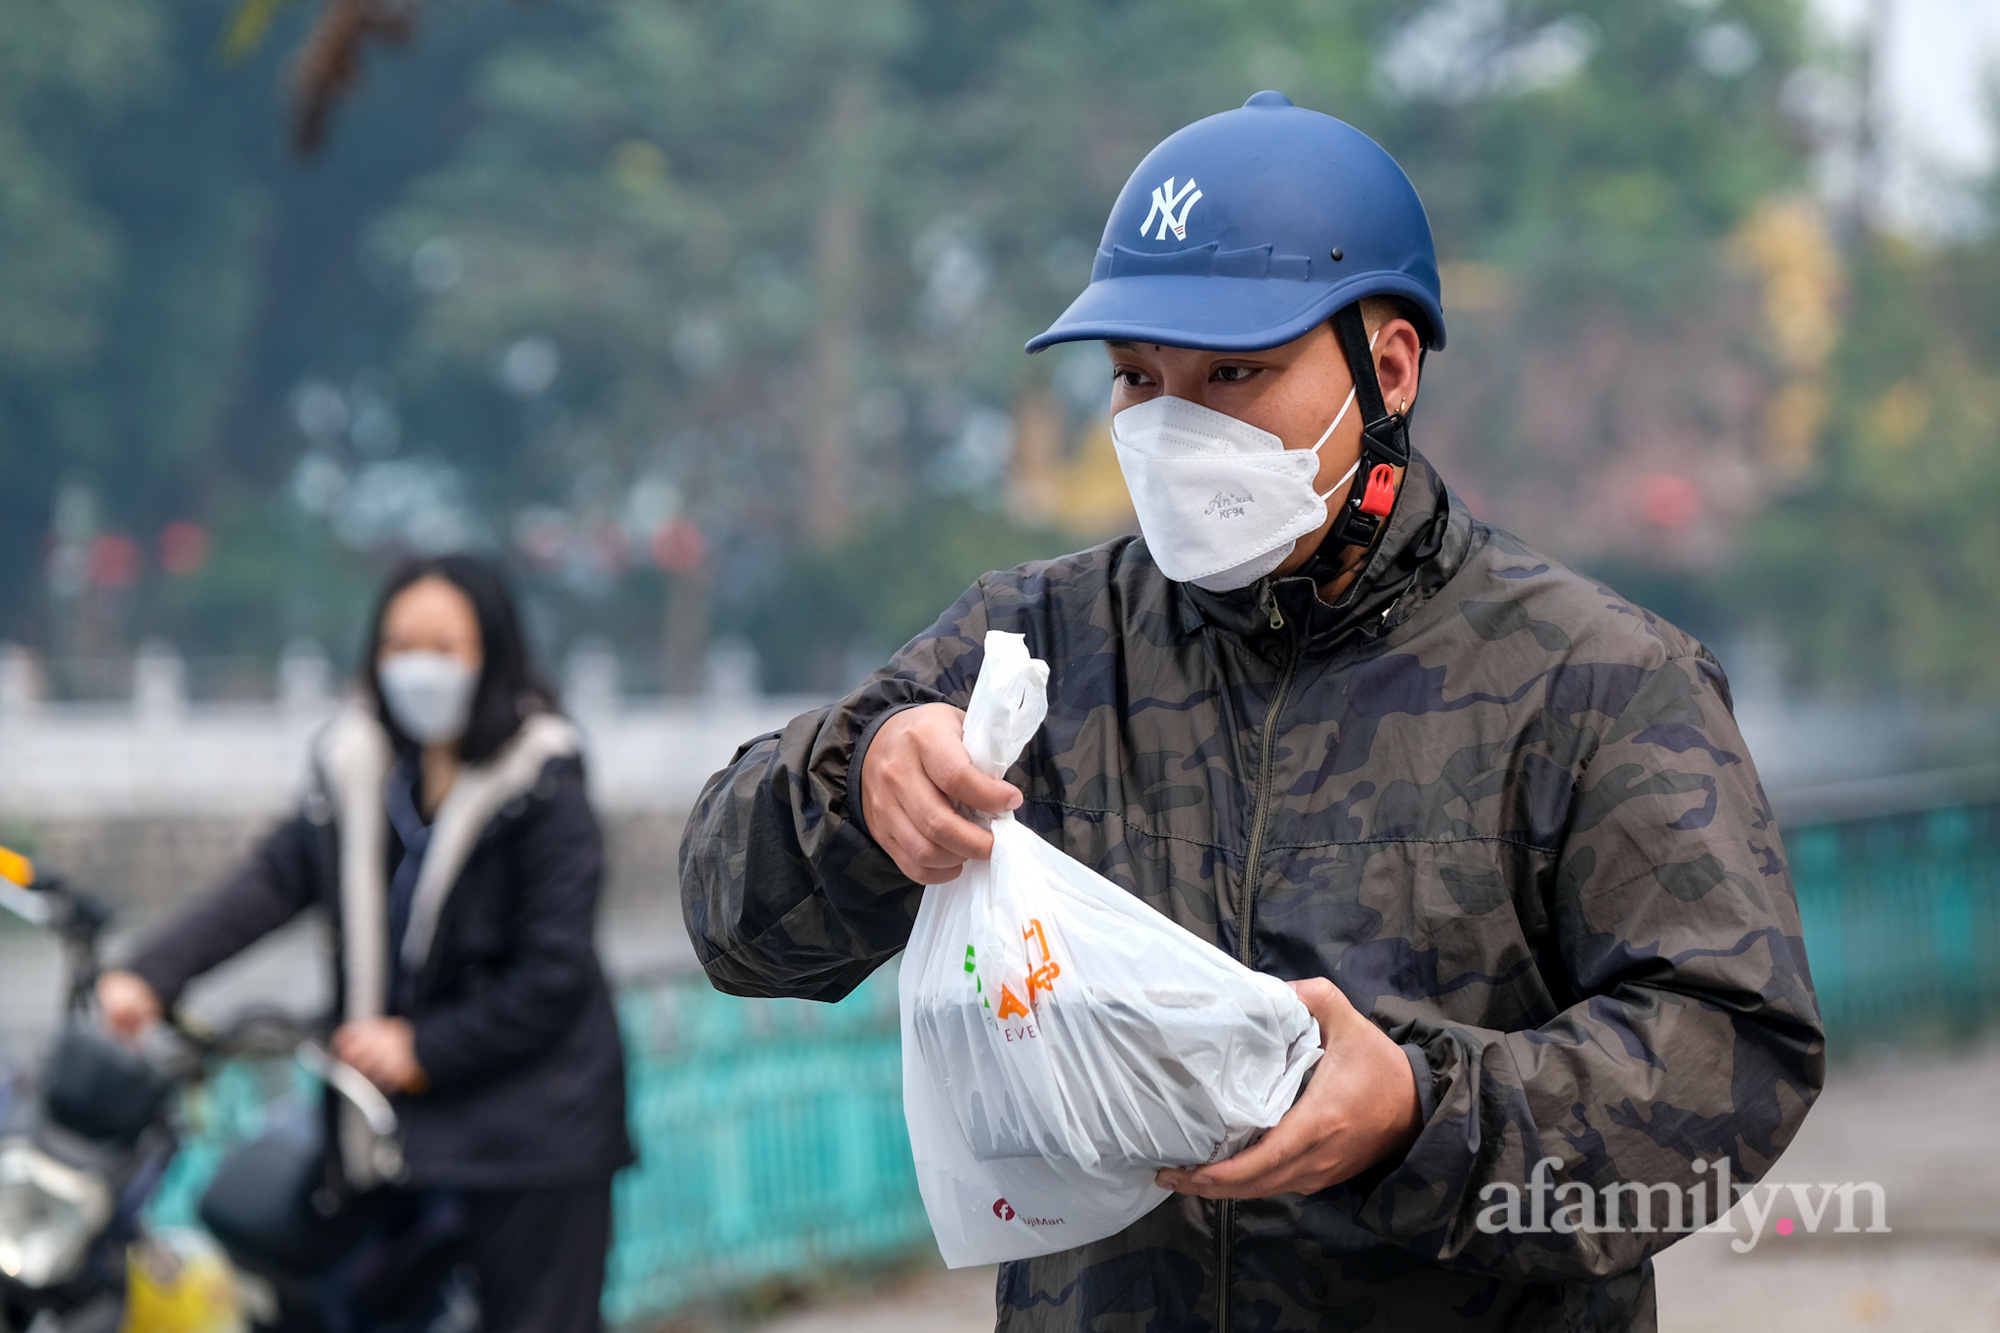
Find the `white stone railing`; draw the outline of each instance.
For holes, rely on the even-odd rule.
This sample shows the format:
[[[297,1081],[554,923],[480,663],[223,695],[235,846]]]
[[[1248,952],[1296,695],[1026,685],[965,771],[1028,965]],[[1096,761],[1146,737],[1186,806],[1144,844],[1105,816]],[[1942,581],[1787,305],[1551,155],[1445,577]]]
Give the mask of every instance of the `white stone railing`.
[[[17,653],[0,656],[0,817],[23,819],[181,815],[262,816],[288,809],[301,792],[312,737],[337,707],[325,661],[297,655],[280,662],[275,700],[267,702],[189,702],[182,663],[169,650],[155,645],[137,658],[129,700],[106,702],[50,702],[39,698],[32,662]],[[673,699],[620,698],[614,670],[603,659],[584,654],[573,657],[565,676],[570,710],[585,734],[593,795],[605,811],[687,811],[708,776],[727,763],[737,746],[822,702],[809,697],[763,696],[742,692]]]

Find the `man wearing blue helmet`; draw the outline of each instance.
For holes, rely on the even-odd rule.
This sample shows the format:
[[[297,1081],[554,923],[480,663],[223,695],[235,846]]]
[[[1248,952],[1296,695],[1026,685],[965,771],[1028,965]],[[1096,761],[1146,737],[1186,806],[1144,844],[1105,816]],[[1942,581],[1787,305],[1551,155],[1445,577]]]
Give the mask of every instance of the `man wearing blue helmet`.
[[[1087,290],[1029,347],[1101,339],[1110,351],[1114,439],[1143,535],[984,577],[928,631],[846,698],[751,743],[706,787],[682,846],[684,912],[705,969],[724,991],[837,999],[907,942],[922,885],[949,880],[991,837],[953,807],[1017,812],[1045,838],[1247,964],[1291,981],[1320,1022],[1326,1053],[1294,1108],[1258,1143],[1224,1163],[1160,1173],[1175,1197],[1113,1238],[1001,1268],[998,1328],[1125,1333],[1652,1328],[1652,1254],[1723,1210],[1787,1145],[1823,1080],[1823,1043],[1785,857],[1712,654],[1680,631],[1472,517],[1407,438],[1426,350],[1444,347],[1445,323],[1429,225],[1411,184],[1387,153],[1353,128],[1268,92],[1177,132],[1146,157],[1115,203]],[[987,629],[1018,632],[1051,668],[1049,719],[1004,783],[973,769],[959,735]]]

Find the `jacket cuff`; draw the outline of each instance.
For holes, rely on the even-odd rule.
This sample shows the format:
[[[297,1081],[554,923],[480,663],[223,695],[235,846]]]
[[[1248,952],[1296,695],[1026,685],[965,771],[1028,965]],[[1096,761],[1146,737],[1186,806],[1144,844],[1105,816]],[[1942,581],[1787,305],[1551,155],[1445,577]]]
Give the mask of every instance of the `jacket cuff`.
[[[1402,1044],[1415,1072],[1423,1125],[1407,1152],[1379,1177],[1364,1182],[1358,1219],[1378,1235],[1426,1248],[1433,1242],[1442,1245],[1445,1229],[1473,1189],[1486,1134],[1481,1117],[1479,1055],[1462,1034],[1410,1024],[1390,1035],[1426,1038]]]
[[[855,745],[848,769],[847,784],[847,802],[849,819],[854,828],[874,843],[874,836],[867,828],[863,812],[862,779],[867,752],[880,728],[891,718],[902,712],[935,701],[913,700],[891,705],[876,716],[863,730]]]
[[[464,1081],[477,1071],[464,1060],[454,1058],[453,1049],[463,1044],[453,1042],[447,1033],[444,1040],[439,1040],[437,1015],[421,1016],[411,1019],[415,1060],[424,1075],[426,1093],[447,1090],[454,1084]]]
[[[1402,1048],[1411,1065],[1419,1101],[1421,1122],[1427,1125],[1436,1112],[1437,1102],[1434,1073],[1422,1046],[1414,1042],[1403,1044]]]
[[[162,1013],[171,1012],[179,1000],[190,979],[153,957],[150,951],[129,961],[120,969],[138,977],[146,983],[160,1004]]]

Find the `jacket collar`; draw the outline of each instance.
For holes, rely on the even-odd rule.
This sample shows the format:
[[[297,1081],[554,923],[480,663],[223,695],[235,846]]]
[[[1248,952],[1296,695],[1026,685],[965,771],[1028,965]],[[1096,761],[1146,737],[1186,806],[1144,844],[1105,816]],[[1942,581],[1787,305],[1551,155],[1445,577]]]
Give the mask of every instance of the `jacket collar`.
[[[1308,579],[1296,576],[1261,580],[1243,589],[1214,594],[1191,584],[1174,584],[1183,629],[1191,634],[1210,627],[1238,635],[1265,654],[1281,651],[1300,625],[1305,629],[1304,645],[1310,651],[1325,651],[1357,630],[1379,636],[1403,622],[1455,573],[1471,543],[1471,518],[1462,501],[1453,495],[1423,454],[1413,450],[1394,508],[1358,577],[1332,605],[1324,601]],[[1274,606],[1282,617],[1283,629],[1272,625]]]
[[[316,756],[321,785],[339,816],[339,869],[346,1010],[348,1020],[380,1016],[387,988],[386,782],[394,762],[394,749],[378,720],[365,708],[353,704],[342,711],[320,736]],[[532,790],[549,760],[576,754],[579,748],[575,727],[561,717],[547,713],[530,716],[505,746],[486,763],[464,766],[431,824],[431,838],[415,889],[402,947],[404,965],[416,973],[427,959],[443,907],[479,837],[506,804]]]

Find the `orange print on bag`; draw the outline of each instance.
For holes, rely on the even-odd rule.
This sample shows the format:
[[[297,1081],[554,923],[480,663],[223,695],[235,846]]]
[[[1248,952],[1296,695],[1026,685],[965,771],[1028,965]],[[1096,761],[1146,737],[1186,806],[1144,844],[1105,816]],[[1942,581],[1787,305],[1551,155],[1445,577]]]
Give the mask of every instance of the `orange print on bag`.
[[[1053,961],[1043,925],[1038,919],[1031,919],[1023,934],[1024,941],[1030,941],[1038,947],[1042,966],[1031,967],[1028,977],[1028,988],[1031,1003],[1036,989],[1053,993],[1053,981],[1061,974],[1060,966]]]
[[[1025,1017],[1030,1015],[1030,1010],[1012,991],[1010,987],[1003,985],[1001,992],[1001,1001],[998,1011],[998,1018],[1003,1021],[1016,1016]]]

